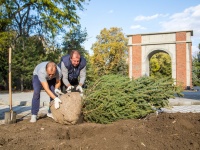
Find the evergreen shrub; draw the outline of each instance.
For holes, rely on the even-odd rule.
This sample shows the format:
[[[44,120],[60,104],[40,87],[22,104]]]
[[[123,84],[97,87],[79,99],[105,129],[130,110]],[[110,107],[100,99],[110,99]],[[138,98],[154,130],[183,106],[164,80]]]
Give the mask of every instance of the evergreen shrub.
[[[181,97],[182,88],[174,85],[174,80],[171,78],[163,78],[157,79],[149,77],[141,77],[134,80],[130,80],[130,78],[120,75],[105,75],[100,78],[91,86],[85,91],[84,105],[83,109],[84,119],[88,122],[92,122],[105,124],[113,122],[122,119],[142,118],[153,112],[157,109],[168,106],[168,98],[174,98],[176,93]]]

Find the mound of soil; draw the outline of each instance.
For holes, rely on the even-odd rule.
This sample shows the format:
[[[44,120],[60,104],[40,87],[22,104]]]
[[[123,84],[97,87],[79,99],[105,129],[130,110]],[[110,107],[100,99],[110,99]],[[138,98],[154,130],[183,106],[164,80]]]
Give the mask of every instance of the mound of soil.
[[[17,149],[20,150],[59,150],[84,150],[88,149],[93,150],[139,150],[143,149],[154,150],[159,149],[190,150],[188,149],[195,150],[200,149],[200,113],[176,113],[172,114],[162,113],[156,116],[156,114],[152,114],[142,119],[121,120],[110,124],[105,124],[85,123],[74,125],[62,125],[47,117],[40,118],[36,123],[30,123],[28,119],[18,121],[16,124],[0,125],[0,149],[9,150]]]

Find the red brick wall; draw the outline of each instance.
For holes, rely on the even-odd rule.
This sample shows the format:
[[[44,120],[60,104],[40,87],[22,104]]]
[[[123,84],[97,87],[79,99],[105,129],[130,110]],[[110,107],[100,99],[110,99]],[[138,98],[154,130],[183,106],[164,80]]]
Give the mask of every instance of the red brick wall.
[[[176,35],[176,41],[186,41],[186,32],[177,32]]]
[[[141,35],[133,35],[132,38],[132,43],[134,44],[141,43]]]
[[[142,55],[141,57],[141,46],[132,46],[132,61],[133,59],[132,64],[132,70],[133,78],[135,79],[141,77],[141,73],[142,69],[141,64],[142,64],[141,59]]]
[[[182,84],[185,89],[186,85],[186,43],[177,43],[176,46],[176,79],[178,84]],[[176,41],[186,41],[186,32],[179,32],[177,33],[176,34]]]
[[[142,62],[141,58],[142,58],[141,54],[142,56],[141,51],[141,46],[139,45],[135,45],[137,46],[132,46],[132,70],[133,78],[137,78],[141,77],[142,73],[142,63],[141,60]],[[132,42],[133,44],[137,44],[141,43],[141,35],[135,35],[133,36],[132,37]]]

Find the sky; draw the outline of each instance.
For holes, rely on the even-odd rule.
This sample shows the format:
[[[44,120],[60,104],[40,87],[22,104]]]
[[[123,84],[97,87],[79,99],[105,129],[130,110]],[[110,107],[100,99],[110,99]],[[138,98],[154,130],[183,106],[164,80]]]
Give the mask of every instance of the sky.
[[[137,0],[139,1],[133,0],[92,0],[84,5],[85,10],[77,12],[80,18],[80,22],[82,29],[86,28],[88,34],[87,41],[83,45],[85,48],[91,54],[94,52],[91,50],[92,44],[96,42],[96,36],[99,35],[101,30],[105,28],[109,29],[113,27],[121,28],[123,33],[126,35],[134,34],[147,33],[175,31],[189,30],[193,30],[192,42],[192,46],[193,56],[199,51],[198,46],[200,42],[200,0]]]

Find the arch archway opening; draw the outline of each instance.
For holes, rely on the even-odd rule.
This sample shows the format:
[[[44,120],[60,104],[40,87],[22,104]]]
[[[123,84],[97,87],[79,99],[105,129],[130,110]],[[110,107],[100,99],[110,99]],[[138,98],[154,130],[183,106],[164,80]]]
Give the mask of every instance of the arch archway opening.
[[[157,78],[168,77],[172,77],[172,63],[170,55],[164,51],[163,51],[157,50],[159,51],[155,51],[149,55],[149,75],[152,77]]]

